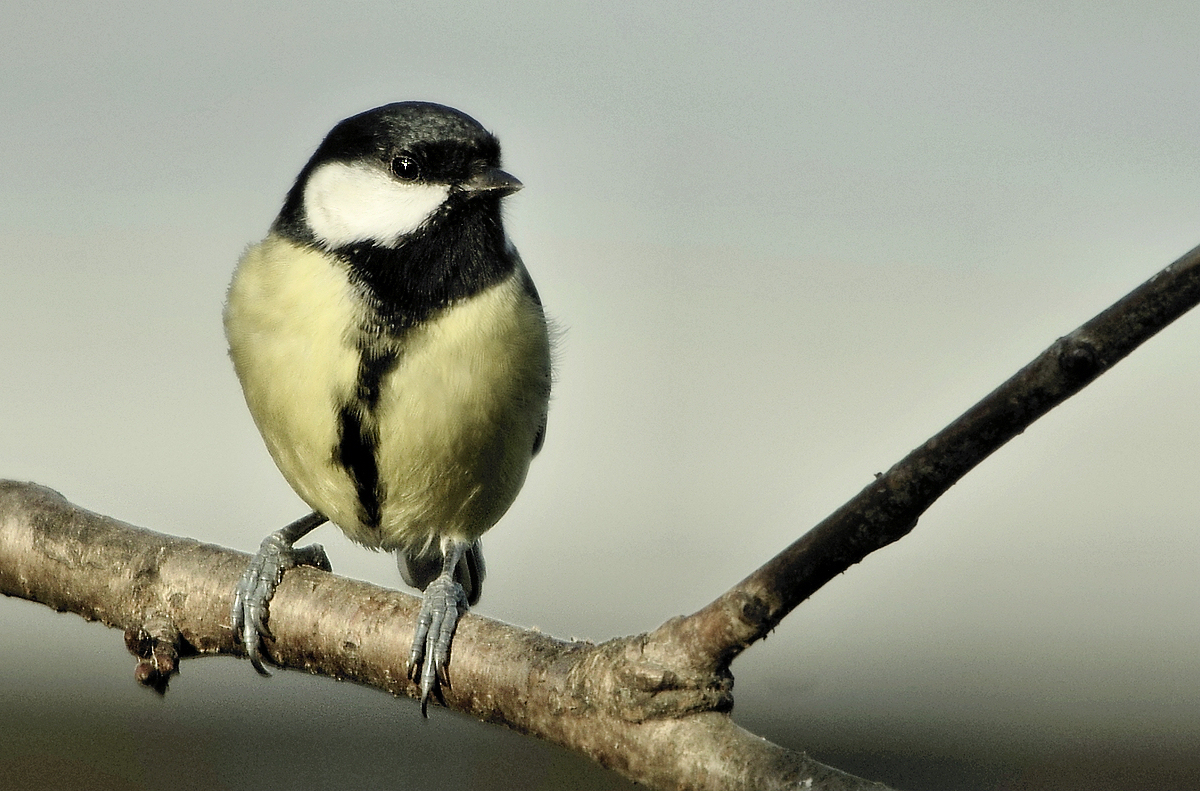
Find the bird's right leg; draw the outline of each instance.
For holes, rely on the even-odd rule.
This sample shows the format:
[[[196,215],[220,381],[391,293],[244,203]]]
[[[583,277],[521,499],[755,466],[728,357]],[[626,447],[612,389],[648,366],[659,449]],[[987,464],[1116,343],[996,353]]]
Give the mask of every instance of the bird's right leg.
[[[470,603],[466,589],[456,579],[458,568],[467,552],[478,551],[478,545],[459,540],[447,541],[443,549],[444,556],[441,573],[424,589],[422,607],[419,613],[407,668],[408,677],[419,680],[421,691],[421,713],[427,717],[427,707],[431,694],[438,693],[439,681],[445,681],[451,642],[461,614],[467,611]],[[475,584],[481,581],[481,572]]]
[[[273,638],[267,625],[268,605],[285,571],[298,565],[309,565],[330,572],[331,566],[323,548],[317,544],[296,548],[295,542],[328,520],[323,516],[314,512],[266,536],[237,585],[230,617],[233,630],[239,637],[255,670],[263,675],[270,675],[263,665],[260,650],[263,637]]]

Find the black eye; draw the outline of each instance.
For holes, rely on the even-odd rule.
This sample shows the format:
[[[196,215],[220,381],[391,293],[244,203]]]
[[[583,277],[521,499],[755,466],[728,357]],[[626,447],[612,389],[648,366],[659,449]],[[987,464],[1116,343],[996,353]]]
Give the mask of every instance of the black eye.
[[[391,170],[395,177],[403,181],[412,181],[420,178],[420,166],[416,159],[410,155],[402,154],[393,158],[391,164]]]

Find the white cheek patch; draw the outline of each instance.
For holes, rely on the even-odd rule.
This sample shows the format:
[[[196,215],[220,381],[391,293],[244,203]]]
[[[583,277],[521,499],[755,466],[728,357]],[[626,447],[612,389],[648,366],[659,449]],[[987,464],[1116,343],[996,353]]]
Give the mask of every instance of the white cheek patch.
[[[394,245],[400,237],[418,228],[442,205],[449,193],[448,185],[400,182],[380,169],[363,163],[330,162],[320,166],[311,173],[305,185],[303,197],[306,221],[318,240],[330,249],[353,243],[370,241],[386,246]]]

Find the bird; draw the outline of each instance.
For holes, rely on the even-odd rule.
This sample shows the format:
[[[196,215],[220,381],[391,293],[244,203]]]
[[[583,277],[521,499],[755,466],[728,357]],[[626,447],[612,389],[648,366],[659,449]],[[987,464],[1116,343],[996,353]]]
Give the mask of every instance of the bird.
[[[485,570],[479,538],[508,511],[544,441],[551,384],[551,333],[538,291],[504,228],[500,202],[524,185],[501,168],[499,140],[470,115],[434,102],[404,101],[373,108],[336,123],[299,173],[265,238],[243,252],[229,287],[223,317],[230,356],[251,415],[278,469],[312,512],[266,537],[235,588],[230,624],[256,670],[265,675],[263,639],[270,639],[269,603],[286,570],[300,564],[331,568],[320,545],[295,547],[299,539],[328,520],[364,547],[394,552],[403,581],[424,592],[405,671],[419,685],[422,716],[431,696],[440,697],[457,620],[479,598]]]

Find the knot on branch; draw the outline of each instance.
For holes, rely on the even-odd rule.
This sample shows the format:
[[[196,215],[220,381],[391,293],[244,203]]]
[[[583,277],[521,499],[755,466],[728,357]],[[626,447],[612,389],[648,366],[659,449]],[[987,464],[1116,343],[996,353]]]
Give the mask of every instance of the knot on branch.
[[[654,645],[650,636],[641,634],[614,639],[594,647],[569,672],[570,699],[583,702],[586,709],[599,709],[624,721],[639,723],[650,720],[677,718],[705,711],[730,711],[733,705],[733,678],[727,667],[709,670],[694,667],[678,646],[667,646],[665,651]]]
[[[171,675],[177,674],[184,641],[173,620],[163,613],[149,613],[141,625],[125,629],[125,646],[139,661],[135,669],[135,679],[141,684],[162,695],[166,693]]]
[[[1102,362],[1096,349],[1092,344],[1081,338],[1070,336],[1065,336],[1059,340],[1058,357],[1058,364],[1063,373],[1073,380],[1078,381],[1089,380],[1098,374],[1102,366]]]

